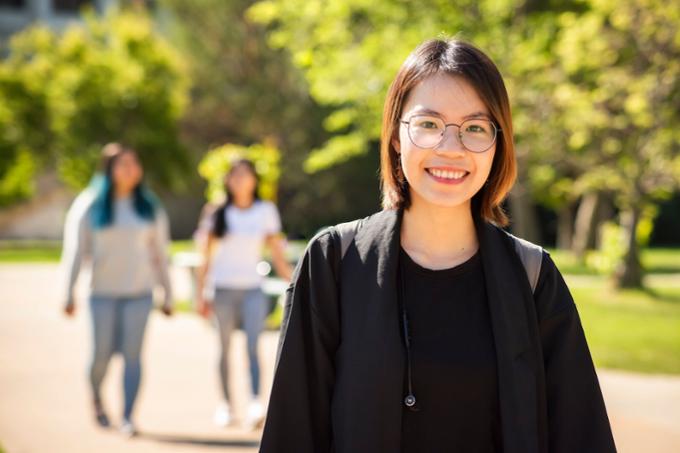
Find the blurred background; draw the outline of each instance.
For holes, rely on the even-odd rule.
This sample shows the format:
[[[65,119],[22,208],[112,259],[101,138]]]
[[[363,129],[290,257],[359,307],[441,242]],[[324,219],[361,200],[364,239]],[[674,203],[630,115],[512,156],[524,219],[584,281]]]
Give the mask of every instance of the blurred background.
[[[227,451],[256,451],[260,433],[237,428],[219,429],[211,425],[211,412],[218,395],[214,366],[215,346],[213,326],[193,314],[196,251],[192,240],[203,205],[221,196],[222,179],[234,155],[252,158],[262,179],[262,196],[277,203],[288,242],[288,258],[294,264],[306,241],[322,226],[361,217],[380,209],[378,166],[381,111],[387,88],[407,54],[424,39],[444,35],[468,39],[490,54],[504,75],[512,105],[520,176],[506,203],[513,233],[548,247],[573,292],[600,377],[620,452],[680,452],[680,2],[655,0],[152,0],[0,0],[0,359],[0,452],[206,451],[220,447]],[[149,184],[160,197],[170,216],[173,262],[171,273],[179,315],[169,319],[152,315],[144,353],[148,364],[139,405],[140,437],[130,441],[94,428],[88,412],[84,375],[87,357],[87,322],[81,314],[74,323],[64,320],[56,295],[65,211],[93,176],[103,144],[121,140],[137,149]],[[281,309],[275,304],[282,283],[272,274],[267,281],[273,307],[261,345],[265,384],[271,379]],[[234,346],[234,360],[243,362],[234,385],[245,388],[245,352]],[[121,393],[116,379],[107,380],[106,394]]]

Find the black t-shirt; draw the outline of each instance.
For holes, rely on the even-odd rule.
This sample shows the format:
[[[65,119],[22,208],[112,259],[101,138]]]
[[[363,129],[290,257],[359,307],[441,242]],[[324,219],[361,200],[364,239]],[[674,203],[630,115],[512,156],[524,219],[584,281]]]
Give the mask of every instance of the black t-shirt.
[[[483,269],[479,252],[465,262],[450,269],[432,270],[420,266],[401,248],[399,261],[400,275],[404,275],[404,292],[410,332],[413,392],[417,399],[417,413],[404,406],[402,422],[402,453],[436,453],[440,452],[481,453],[500,453],[502,449],[498,395],[496,355],[484,282]]]

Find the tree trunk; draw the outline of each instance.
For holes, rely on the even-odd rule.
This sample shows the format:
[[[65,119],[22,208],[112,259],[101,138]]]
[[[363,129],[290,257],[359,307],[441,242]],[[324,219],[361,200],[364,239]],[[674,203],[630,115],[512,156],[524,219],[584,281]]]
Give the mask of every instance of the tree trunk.
[[[605,222],[615,220],[616,212],[611,197],[605,193],[601,193],[599,201],[593,228],[595,233],[593,249],[599,249],[601,246],[601,227]]]
[[[531,199],[527,191],[523,188],[521,184],[516,184],[514,188],[511,190],[509,198],[513,233],[518,236],[531,242],[540,243],[541,236],[534,207]]]
[[[595,244],[596,233],[597,211],[600,204],[601,195],[596,192],[584,194],[579,204],[576,216],[574,230],[574,237],[572,243],[572,251],[579,260],[583,261],[586,250],[594,248]]]
[[[566,250],[571,249],[574,223],[574,209],[573,204],[568,202],[558,209],[557,216],[558,216],[556,245],[558,249]]]
[[[622,262],[617,269],[614,276],[616,288],[642,288],[643,272],[640,260],[639,251],[636,234],[637,226],[640,219],[641,211],[641,207],[635,206],[628,211],[622,214],[622,224],[626,233],[626,251]]]

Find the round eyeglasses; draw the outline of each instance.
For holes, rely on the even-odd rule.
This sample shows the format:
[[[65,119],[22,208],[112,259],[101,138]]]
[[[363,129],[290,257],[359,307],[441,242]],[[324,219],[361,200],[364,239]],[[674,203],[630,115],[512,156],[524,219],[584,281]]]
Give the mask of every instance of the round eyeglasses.
[[[413,115],[408,121],[402,120],[402,123],[406,124],[409,138],[414,145],[420,148],[426,148],[430,149],[435,148],[443,141],[446,129],[450,126],[454,126],[458,127],[458,136],[463,147],[472,152],[478,153],[485,152],[493,146],[497,138],[497,134],[501,129],[497,128],[494,122],[485,118],[479,118],[469,119],[463,122],[459,125],[454,123],[447,124],[440,118],[436,116],[422,115]]]

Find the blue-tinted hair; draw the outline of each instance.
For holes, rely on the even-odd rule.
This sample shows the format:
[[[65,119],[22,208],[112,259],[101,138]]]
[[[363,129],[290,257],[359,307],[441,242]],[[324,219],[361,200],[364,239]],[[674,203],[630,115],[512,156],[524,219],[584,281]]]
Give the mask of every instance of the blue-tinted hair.
[[[115,162],[119,156],[126,152],[135,152],[131,149],[115,143],[104,146],[102,159],[103,173],[99,173],[94,176],[88,189],[95,191],[95,199],[92,206],[91,213],[92,226],[96,229],[106,228],[114,223],[114,214],[113,205],[115,190],[112,173]],[[158,201],[155,195],[141,182],[133,190],[132,197],[134,210],[139,217],[151,221],[155,219]]]

